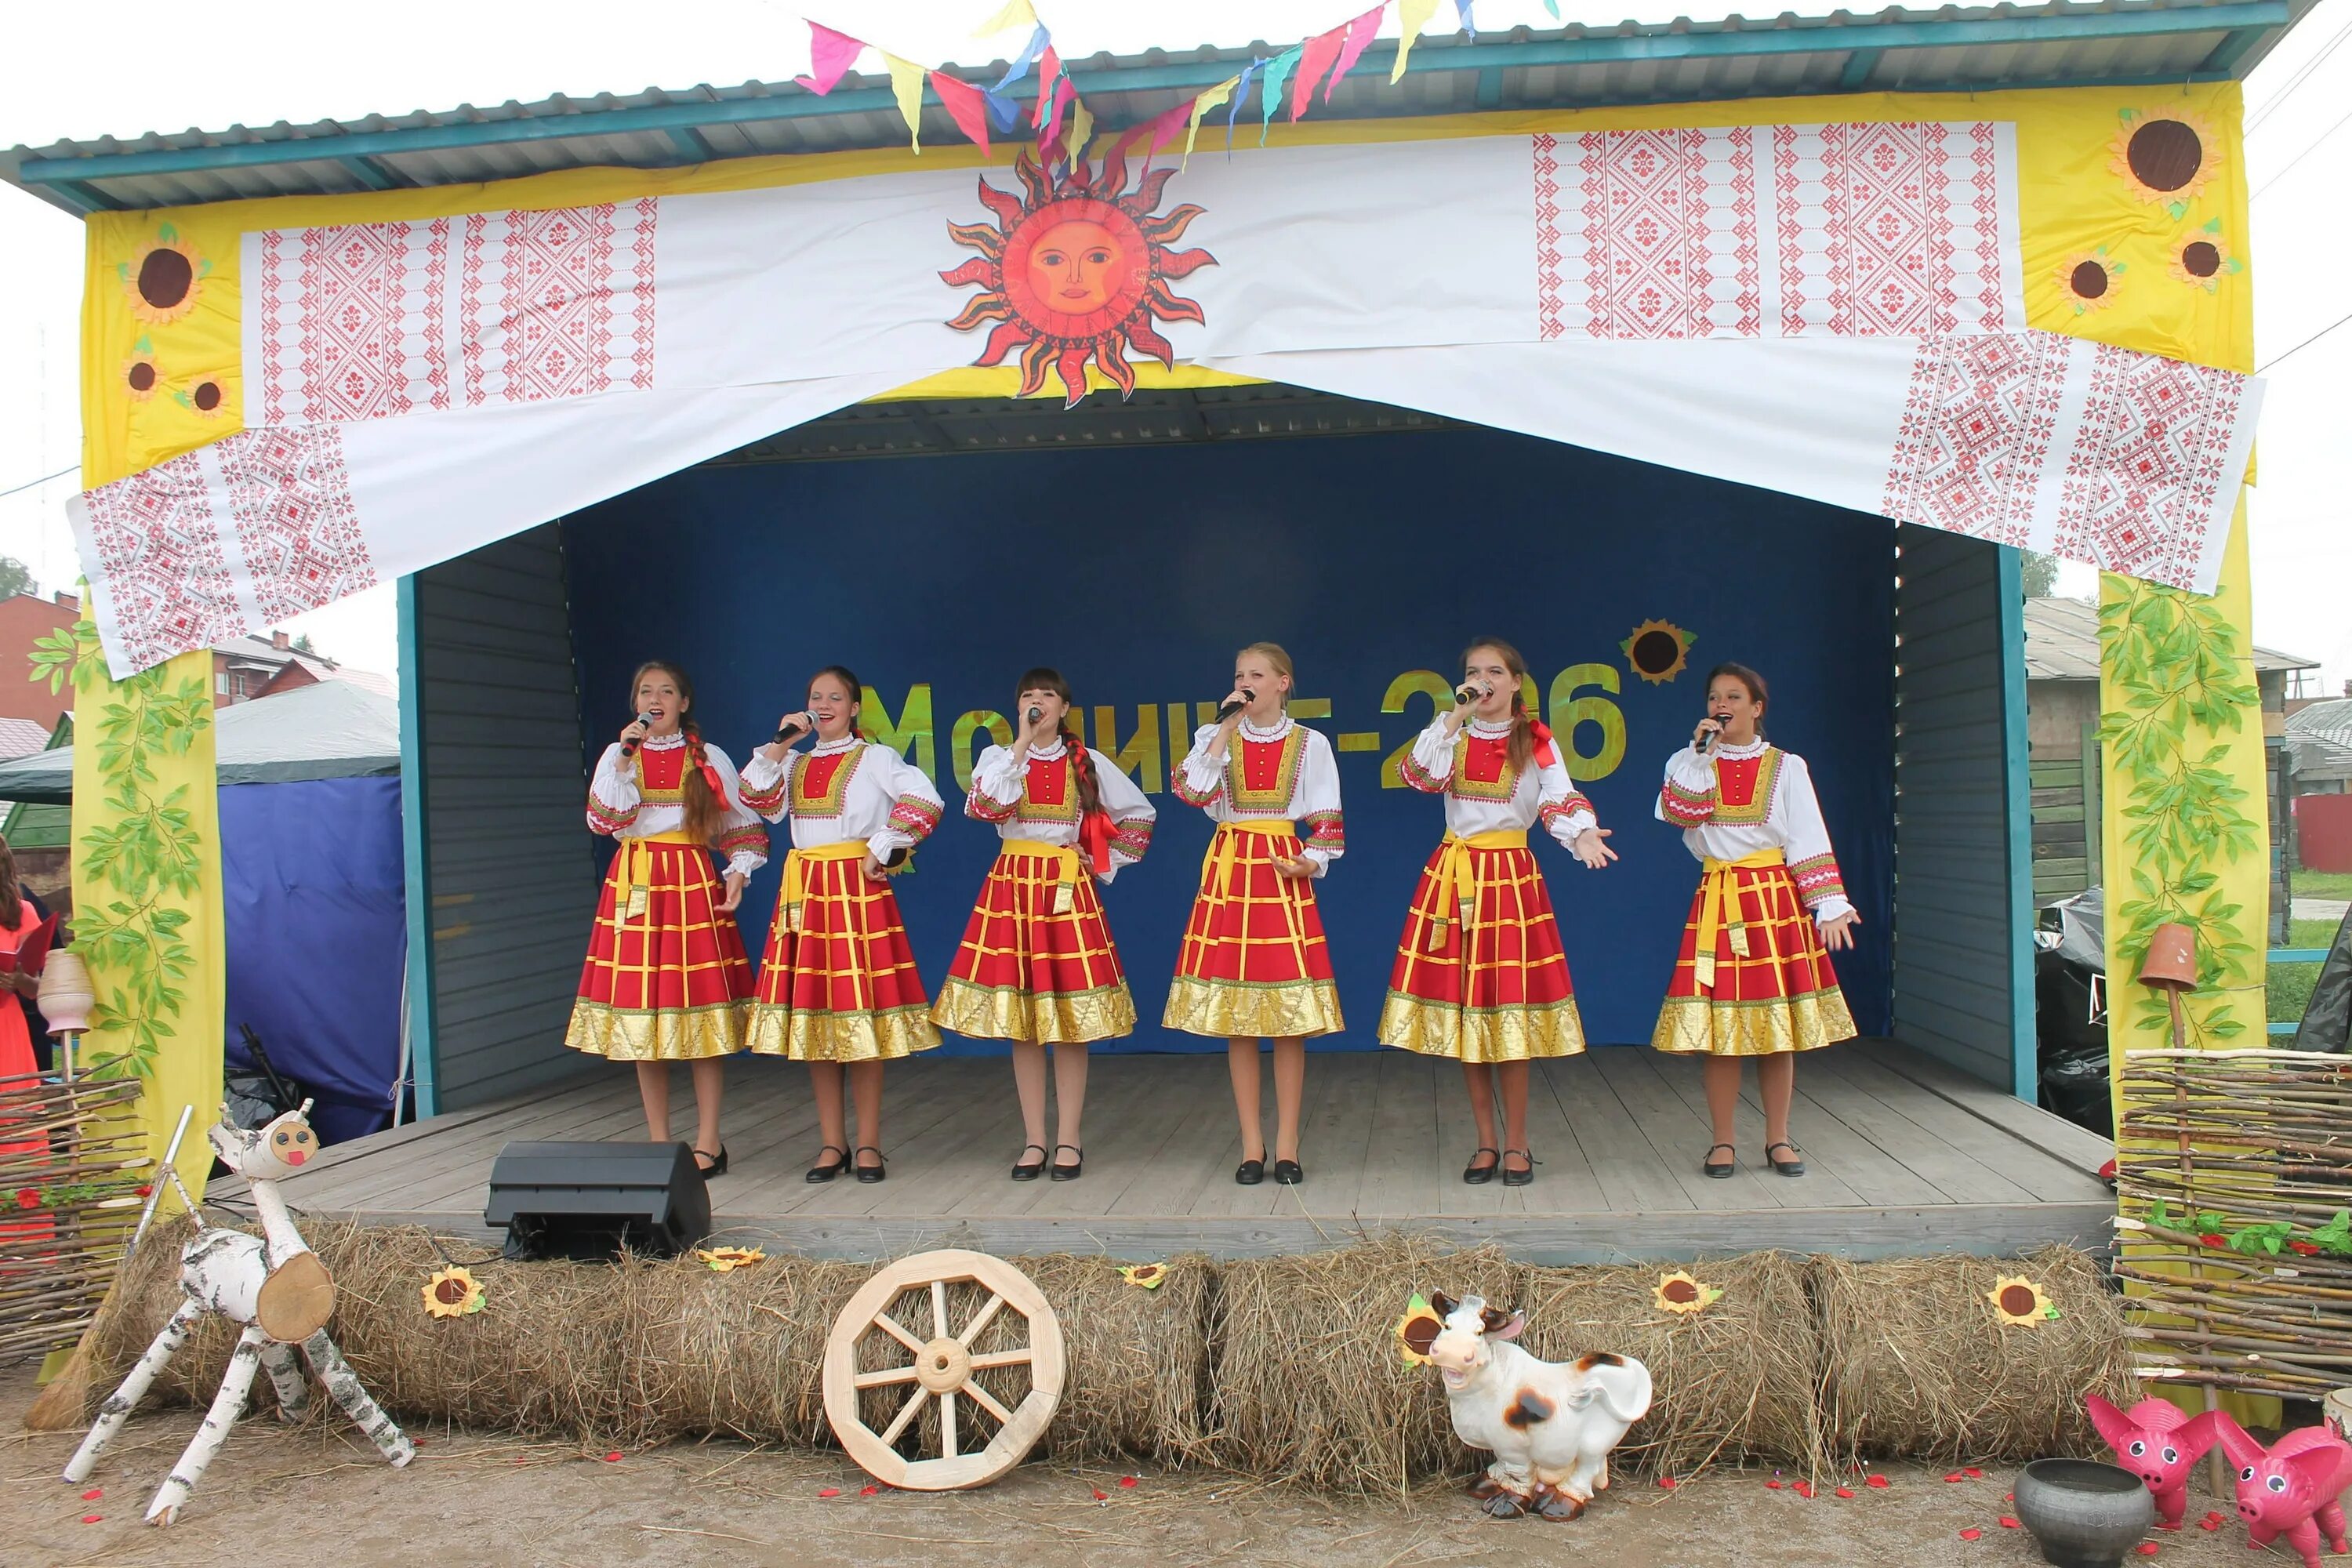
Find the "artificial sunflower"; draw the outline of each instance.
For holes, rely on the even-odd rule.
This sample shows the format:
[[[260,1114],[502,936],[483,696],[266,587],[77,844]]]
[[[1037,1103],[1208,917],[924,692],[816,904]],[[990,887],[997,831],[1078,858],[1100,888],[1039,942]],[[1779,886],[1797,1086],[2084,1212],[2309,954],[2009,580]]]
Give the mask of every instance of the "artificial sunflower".
[[[1723,1289],[1698,1281],[1686,1271],[1675,1270],[1660,1276],[1654,1292],[1654,1303],[1659,1310],[1681,1314],[1696,1314],[1721,1298]]]
[[[1423,1296],[1416,1292],[1410,1300],[1406,1312],[1394,1328],[1402,1358],[1409,1365],[1419,1366],[1429,1364],[1429,1350],[1444,1328],[1444,1321]]]
[[[2082,315],[2104,309],[2113,302],[2118,278],[2126,270],[2124,264],[2112,258],[2104,246],[2071,256],[2054,269],[2054,275],[2064,296],[2072,302],[2075,314]]]
[[[2168,109],[2149,114],[2128,109],[2121,112],[2119,128],[2113,142],[2110,167],[2134,196],[2146,203],[2164,205],[2176,219],[2220,168],[2219,142],[2202,117],[2184,110]]]
[[[1130,1285],[1148,1289],[1156,1289],[1163,1283],[1167,1276],[1166,1267],[1160,1263],[1119,1267],[1118,1271],[1122,1279]]]
[[[1986,1297],[1994,1307],[1996,1318],[2003,1326],[2037,1326],[2041,1321],[2057,1317],[2058,1310],[2041,1285],[2024,1277],[2000,1276]]]
[[[2170,248],[2169,271],[2178,280],[2212,294],[2217,291],[2220,278],[2243,271],[2243,263],[2231,253],[2221,231],[2221,218],[2216,217],[2199,230],[2175,239]]]
[[[762,1248],[722,1246],[717,1247],[695,1249],[694,1256],[714,1272],[724,1273],[761,1261],[766,1256]]]
[[[135,258],[117,265],[132,317],[151,326],[165,326],[183,319],[195,308],[212,265],[168,223],[160,226],[156,242],[143,248]]]
[[[128,396],[134,402],[149,401],[159,387],[161,376],[155,359],[151,338],[143,335],[135,342],[131,353],[122,365],[122,383]]]
[[[205,376],[188,388],[175,391],[173,395],[175,402],[193,412],[200,418],[210,420],[221,418],[227,409],[228,398],[224,379],[217,376]]]
[[[430,1316],[441,1319],[459,1317],[480,1311],[485,1304],[486,1295],[484,1286],[463,1266],[452,1266],[432,1274],[421,1291],[425,1307]]]
[[[1687,667],[1687,651],[1696,640],[1695,634],[1664,620],[1651,619],[1638,625],[1619,646],[1633,673],[1649,684],[1669,683]]]

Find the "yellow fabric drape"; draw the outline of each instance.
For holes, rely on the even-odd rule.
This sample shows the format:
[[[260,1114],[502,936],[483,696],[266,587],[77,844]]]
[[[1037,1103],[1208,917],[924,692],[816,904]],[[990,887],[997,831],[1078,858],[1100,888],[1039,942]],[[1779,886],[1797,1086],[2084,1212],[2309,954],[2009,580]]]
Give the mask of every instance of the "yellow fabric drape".
[[[1717,940],[1727,925],[1726,903],[1737,895],[1731,872],[1737,869],[1757,869],[1786,864],[1784,851],[1772,847],[1728,862],[1710,857],[1703,858],[1703,899],[1694,959],[1695,978],[1701,987],[1713,987],[1717,966]],[[1747,956],[1746,923],[1735,906],[1728,920],[1733,950],[1736,955]]]
[[[1462,837],[1449,831],[1443,841],[1442,856],[1436,874],[1439,883],[1438,917],[1431,922],[1427,948],[1432,952],[1443,952],[1447,926],[1457,922],[1465,931],[1474,918],[1478,892],[1475,861],[1471,850],[1526,849],[1528,840],[1526,830],[1495,830]]]

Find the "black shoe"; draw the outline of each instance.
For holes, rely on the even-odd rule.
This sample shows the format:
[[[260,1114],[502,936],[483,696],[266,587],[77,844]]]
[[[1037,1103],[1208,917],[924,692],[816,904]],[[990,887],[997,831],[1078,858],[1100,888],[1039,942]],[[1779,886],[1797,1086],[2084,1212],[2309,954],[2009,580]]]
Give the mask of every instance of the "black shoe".
[[[855,1166],[856,1179],[862,1184],[872,1184],[883,1182],[886,1178],[887,1171],[882,1152],[876,1146],[859,1146],[856,1152],[874,1152],[877,1156],[877,1163],[869,1167],[860,1163]]]
[[[805,1172],[804,1181],[811,1184],[827,1183],[836,1178],[849,1165],[849,1152],[830,1143],[821,1146],[819,1162]],[[839,1158],[828,1162],[822,1157],[829,1152],[838,1152]]]
[[[1523,1187],[1532,1184],[1536,1162],[1529,1150],[1506,1150],[1502,1157],[1507,1160],[1510,1153],[1519,1153],[1528,1161],[1527,1169],[1513,1169],[1505,1164],[1501,1170],[1502,1184],[1507,1187]]]
[[[1080,1158],[1066,1165],[1056,1161],[1050,1168],[1050,1180],[1056,1182],[1075,1181],[1081,1176],[1083,1163],[1083,1152],[1079,1146],[1064,1143],[1055,1145],[1055,1152],[1057,1155],[1060,1148],[1071,1148],[1079,1154]]]
[[[1304,1182],[1304,1169],[1297,1161],[1290,1159],[1276,1159],[1274,1168],[1274,1178],[1278,1184],[1297,1185]]]
[[[1486,1184],[1493,1182],[1499,1162],[1499,1151],[1486,1146],[1481,1146],[1475,1150],[1471,1163],[1466,1166],[1462,1174],[1463,1182],[1469,1184]],[[1492,1154],[1496,1156],[1496,1163],[1480,1164],[1475,1157],[1479,1154]]]
[[[725,1174],[729,1167],[729,1153],[723,1142],[715,1157],[698,1148],[692,1151],[697,1160],[698,1172],[706,1180]],[[707,1160],[710,1163],[705,1164],[700,1163]]]
[[[1802,1177],[1806,1173],[1806,1166],[1795,1146],[1785,1140],[1768,1144],[1766,1152],[1767,1160],[1776,1173],[1784,1177]],[[1773,1154],[1773,1150],[1786,1149],[1791,1158],[1783,1161]]]
[[[1034,1181],[1044,1172],[1045,1162],[1034,1163],[1017,1162],[1011,1167],[1010,1175],[1012,1180],[1019,1182]],[[1023,1146],[1021,1152],[1024,1156],[1030,1148],[1036,1148],[1041,1154],[1049,1152],[1045,1146],[1034,1143],[1027,1143]]]
[[[1265,1160],[1262,1157],[1244,1160],[1236,1169],[1234,1179],[1237,1184],[1251,1186],[1261,1184],[1265,1177]]]
[[[1711,1158],[1717,1149],[1737,1152],[1731,1143],[1723,1142],[1711,1145],[1706,1152],[1706,1155],[1702,1165],[1702,1172],[1706,1176],[1715,1179],[1728,1179],[1735,1173],[1735,1164],[1731,1159],[1717,1163]]]

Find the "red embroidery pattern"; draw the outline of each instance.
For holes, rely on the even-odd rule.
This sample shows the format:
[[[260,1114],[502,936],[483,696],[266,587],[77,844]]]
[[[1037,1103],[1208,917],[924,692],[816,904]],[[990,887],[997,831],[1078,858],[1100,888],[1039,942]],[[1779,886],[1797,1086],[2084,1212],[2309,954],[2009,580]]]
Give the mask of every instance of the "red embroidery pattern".
[[[345,465],[341,431],[331,424],[245,431],[216,445],[234,524],[263,622],[277,622],[373,586],[377,581]]]
[[[1917,352],[1905,408],[1882,497],[1882,515],[2020,547],[2029,543],[2041,477],[2048,462],[2066,382],[2070,340],[2052,333],[2028,333],[1930,339]]]
[[[593,786],[587,801],[586,820],[593,832],[614,837],[622,828],[632,825],[640,808],[635,805],[625,809],[612,806],[602,801],[593,792]]]
[[[1538,336],[1545,340],[1556,339],[1562,333],[1561,276],[1562,247],[1559,226],[1560,195],[1558,175],[1557,140],[1551,133],[1538,133],[1532,137],[1535,181],[1536,247],[1538,297]]]
[[[1688,791],[1669,776],[1662,786],[1660,804],[1666,818],[1671,822],[1688,827],[1703,825],[1712,817],[1716,803],[1716,791],[1712,788],[1704,792]]]
[[[1110,842],[1113,854],[1130,861],[1140,860],[1148,851],[1155,826],[1154,821],[1148,819],[1129,819],[1114,824]]]
[[[747,850],[765,856],[769,841],[764,828],[752,825],[733,828],[722,834],[717,847],[720,857],[730,859],[737,854]]]
[[[1539,820],[1547,829],[1556,821],[1571,816],[1580,812],[1597,818],[1597,813],[1588,798],[1578,793],[1573,793],[1559,800],[1542,804],[1539,808]]]
[[[906,795],[894,801],[888,818],[889,826],[908,837],[911,841],[919,843],[935,829],[940,818],[940,807],[917,795]]]
[[[1304,847],[1335,853],[1344,850],[1345,840],[1343,814],[1339,811],[1310,812],[1300,818],[1298,823]]]
[[[1576,137],[1581,179],[1587,291],[1581,313],[1587,334],[1610,339],[1701,337],[1738,328],[1745,311],[1717,292],[1724,272],[1743,282],[1759,271],[1751,128],[1591,132]]]
[[[1844,897],[1842,875],[1832,852],[1791,862],[1788,868],[1798,888],[1801,897],[1809,908],[1815,908],[1832,896]]]
[[[2076,438],[2067,457],[2054,548],[2059,553],[2184,588],[2197,585],[2238,424],[2248,378],[2237,373],[2097,344],[2092,346],[2090,386]]]
[[[100,569],[105,603],[116,625],[111,652],[118,668],[143,669],[179,653],[235,635],[245,628],[226,565],[224,544],[197,453],[190,453],[84,494],[89,542]]]

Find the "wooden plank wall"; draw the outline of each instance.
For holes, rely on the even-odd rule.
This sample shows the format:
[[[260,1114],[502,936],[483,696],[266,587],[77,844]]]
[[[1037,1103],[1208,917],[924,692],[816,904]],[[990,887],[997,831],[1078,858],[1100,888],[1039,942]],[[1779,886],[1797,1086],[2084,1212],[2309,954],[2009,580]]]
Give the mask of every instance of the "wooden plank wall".
[[[2011,945],[2030,939],[2014,926],[2009,837],[2009,762],[1999,546],[1939,531],[1906,526],[1898,529],[1895,886],[1893,951],[1895,1037],[1972,1077],[2006,1088],[2013,1082],[2016,1001]]]
[[[2085,726],[2076,755],[2046,757],[2037,751],[2031,763],[2032,843],[2032,897],[2038,908],[2100,883],[2100,750],[2094,727]]]
[[[416,636],[431,900],[434,1081],[438,1111],[459,1110],[577,1074],[584,1059],[562,1046],[600,881],[582,815],[586,782],[560,531],[551,523],[427,570],[416,577]]]

